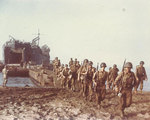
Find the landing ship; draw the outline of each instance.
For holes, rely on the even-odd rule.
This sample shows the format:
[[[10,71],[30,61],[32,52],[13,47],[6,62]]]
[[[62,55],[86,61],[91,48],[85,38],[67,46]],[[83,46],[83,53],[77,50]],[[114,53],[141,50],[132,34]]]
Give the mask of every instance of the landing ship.
[[[4,64],[19,64],[21,65],[31,63],[29,64],[35,65],[39,65],[43,64],[48,65],[50,62],[50,56],[49,54],[50,50],[48,46],[46,45],[45,45],[40,48],[39,45],[39,40],[40,38],[38,33],[38,36],[31,41],[33,42],[25,42],[18,40],[17,40],[11,36],[9,36],[10,38],[10,40],[6,42],[3,46],[4,51],[3,55],[4,53]]]

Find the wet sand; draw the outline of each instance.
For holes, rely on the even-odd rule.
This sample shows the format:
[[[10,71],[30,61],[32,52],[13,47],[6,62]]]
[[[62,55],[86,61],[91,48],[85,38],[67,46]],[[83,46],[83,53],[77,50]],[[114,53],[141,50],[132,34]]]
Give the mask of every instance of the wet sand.
[[[122,118],[119,117],[119,112],[118,107],[119,101],[118,96],[114,96],[113,92],[111,91],[107,92],[106,98],[103,102],[102,104],[102,108],[100,110],[98,109],[94,99],[93,97],[93,102],[87,102],[83,98],[79,92],[72,92],[68,90],[57,88],[20,88],[14,87],[4,88],[0,87],[0,120],[54,120],[97,120],[95,119],[108,120],[113,119],[117,120],[121,120]],[[145,92],[142,94],[138,93],[137,95],[133,95],[133,102],[131,106],[125,110],[126,117],[123,119],[133,120],[149,120],[150,118],[150,94],[149,92]]]

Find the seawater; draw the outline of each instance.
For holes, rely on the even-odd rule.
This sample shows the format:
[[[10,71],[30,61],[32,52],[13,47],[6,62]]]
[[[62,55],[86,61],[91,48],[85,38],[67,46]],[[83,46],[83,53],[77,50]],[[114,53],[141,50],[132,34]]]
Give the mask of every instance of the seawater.
[[[33,82],[32,82],[30,78],[26,77],[9,77],[8,80],[7,86],[14,87],[25,87],[27,85],[31,87],[34,87],[35,86]],[[149,77],[148,81],[144,81],[144,85],[143,90],[146,91],[150,91],[150,71],[147,71],[148,79]],[[0,73],[0,85],[4,84],[3,83],[3,80],[2,73]]]
[[[25,87],[27,85],[31,87],[32,87],[36,86],[34,84],[30,79],[31,78],[25,77],[8,77],[8,81],[7,86],[10,87]],[[0,74],[0,86],[2,86],[3,82],[3,77],[1,72]]]

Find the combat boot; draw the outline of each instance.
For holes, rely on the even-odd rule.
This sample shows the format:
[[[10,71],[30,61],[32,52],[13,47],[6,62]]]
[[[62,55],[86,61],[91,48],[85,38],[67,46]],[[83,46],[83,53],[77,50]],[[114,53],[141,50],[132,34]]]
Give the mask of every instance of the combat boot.
[[[85,97],[85,93],[83,91],[83,97]]]
[[[87,96],[85,96],[85,100],[87,101]]]
[[[6,79],[3,83],[3,87],[6,87],[7,80],[6,82]]]
[[[98,104],[97,108],[100,110],[102,106],[100,105],[102,104]]]
[[[137,91],[135,89],[134,93],[137,94]]]
[[[121,110],[120,115],[123,119],[124,116],[124,112],[125,111]]]
[[[92,100],[92,96],[90,96],[89,99],[90,103]]]

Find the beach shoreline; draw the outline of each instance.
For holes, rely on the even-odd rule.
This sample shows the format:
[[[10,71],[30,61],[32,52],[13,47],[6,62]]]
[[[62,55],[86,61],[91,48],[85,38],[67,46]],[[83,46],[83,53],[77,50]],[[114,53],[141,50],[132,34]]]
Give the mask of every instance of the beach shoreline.
[[[109,90],[110,91],[107,91],[106,97],[102,104],[102,108],[99,110],[97,107],[96,103],[94,101],[94,97],[92,102],[86,101],[79,92],[72,92],[69,90],[58,88],[40,88],[26,87],[28,88],[22,87],[8,87],[6,88],[0,87],[0,96],[1,94],[0,101],[0,119],[5,120],[15,119],[16,120],[38,120],[42,119],[46,120],[59,119],[64,119],[68,120],[73,119],[71,120],[78,119],[88,119],[92,120],[99,119],[109,120],[110,119],[119,120],[123,119],[119,116],[119,100],[118,96],[115,96],[113,92]],[[133,94],[133,102],[131,106],[125,110],[126,118],[126,119],[131,120],[135,119],[146,120],[150,119],[150,92],[144,91],[143,93]]]

